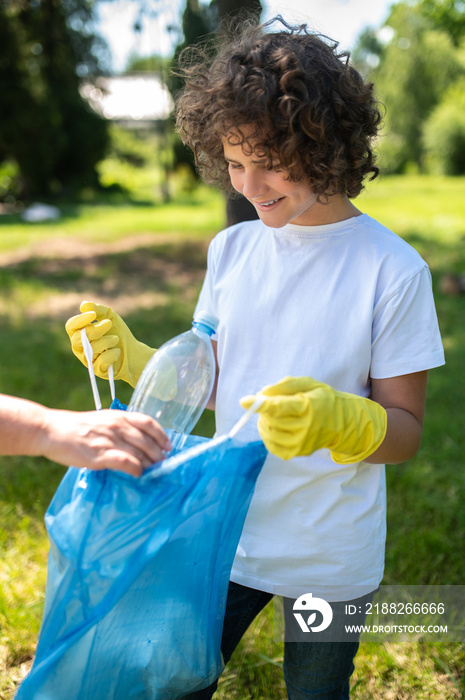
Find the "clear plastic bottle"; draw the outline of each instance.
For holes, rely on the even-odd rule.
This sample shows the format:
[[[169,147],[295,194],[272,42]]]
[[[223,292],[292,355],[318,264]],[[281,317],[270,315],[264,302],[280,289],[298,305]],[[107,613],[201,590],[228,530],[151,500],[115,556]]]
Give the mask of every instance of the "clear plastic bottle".
[[[195,314],[191,330],[178,335],[161,346],[146,365],[135,389],[128,407],[129,411],[137,411],[150,415],[169,431],[173,449],[179,449],[182,445],[183,436],[190,434],[206,406],[213,388],[216,370],[215,359],[211,343],[211,336],[215,333],[219,320],[212,315],[202,311]]]

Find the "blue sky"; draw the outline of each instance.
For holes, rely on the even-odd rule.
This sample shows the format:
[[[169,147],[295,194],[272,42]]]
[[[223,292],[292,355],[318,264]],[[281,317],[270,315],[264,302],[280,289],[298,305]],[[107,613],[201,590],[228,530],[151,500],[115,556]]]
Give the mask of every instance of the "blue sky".
[[[156,10],[156,16],[150,19],[145,17],[140,35],[135,35],[132,29],[137,13],[138,3],[130,0],[111,0],[113,1],[100,3],[100,30],[109,43],[113,54],[114,69],[119,72],[123,69],[130,54],[135,52],[141,55],[149,55],[157,53],[168,55],[176,41],[176,31],[167,32],[167,26],[179,27],[180,15],[185,5],[185,0],[149,0],[148,4]],[[342,48],[350,49],[361,31],[367,26],[380,27],[387,15],[393,0],[262,0],[263,8],[262,19],[266,20],[279,13],[289,22],[307,22],[312,28],[329,36],[339,42]]]

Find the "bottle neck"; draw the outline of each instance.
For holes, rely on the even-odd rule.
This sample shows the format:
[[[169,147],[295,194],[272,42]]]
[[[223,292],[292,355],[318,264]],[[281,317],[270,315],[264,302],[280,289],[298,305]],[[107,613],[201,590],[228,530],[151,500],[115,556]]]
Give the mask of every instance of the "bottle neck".
[[[209,336],[210,338],[214,333],[216,331],[209,326],[204,324],[199,321],[194,321],[192,324],[193,329],[197,330]]]

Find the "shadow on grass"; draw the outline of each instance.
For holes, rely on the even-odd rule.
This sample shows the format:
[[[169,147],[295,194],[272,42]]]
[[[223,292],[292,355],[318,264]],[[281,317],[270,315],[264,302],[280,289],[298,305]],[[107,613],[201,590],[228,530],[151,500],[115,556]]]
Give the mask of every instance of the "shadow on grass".
[[[32,302],[40,294],[45,298],[55,296],[54,302],[59,301],[60,295],[71,293],[92,299],[126,297],[127,301],[134,300],[133,306],[137,309],[137,296],[150,293],[161,295],[179,295],[181,299],[191,298],[198,293],[206,269],[207,242],[168,242],[103,254],[82,253],[77,245],[72,250],[64,243],[64,257],[59,257],[56,253],[47,257],[47,249],[41,255],[0,267],[0,291],[4,295],[0,301],[0,315],[4,305],[9,299],[15,301],[14,294],[21,294],[16,312],[19,317],[35,315],[49,316],[50,311],[41,313]],[[59,309],[61,304],[55,304]]]

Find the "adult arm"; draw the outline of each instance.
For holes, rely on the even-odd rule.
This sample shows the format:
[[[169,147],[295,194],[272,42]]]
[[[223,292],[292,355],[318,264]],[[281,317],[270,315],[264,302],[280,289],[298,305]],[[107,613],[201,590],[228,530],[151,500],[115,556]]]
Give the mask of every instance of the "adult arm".
[[[144,414],[113,410],[82,412],[50,409],[34,402],[0,394],[0,454],[42,456],[67,466],[84,467],[91,469],[110,469],[119,470],[138,477],[147,466],[164,458],[164,450],[170,450],[170,445],[166,434],[158,423]]]

